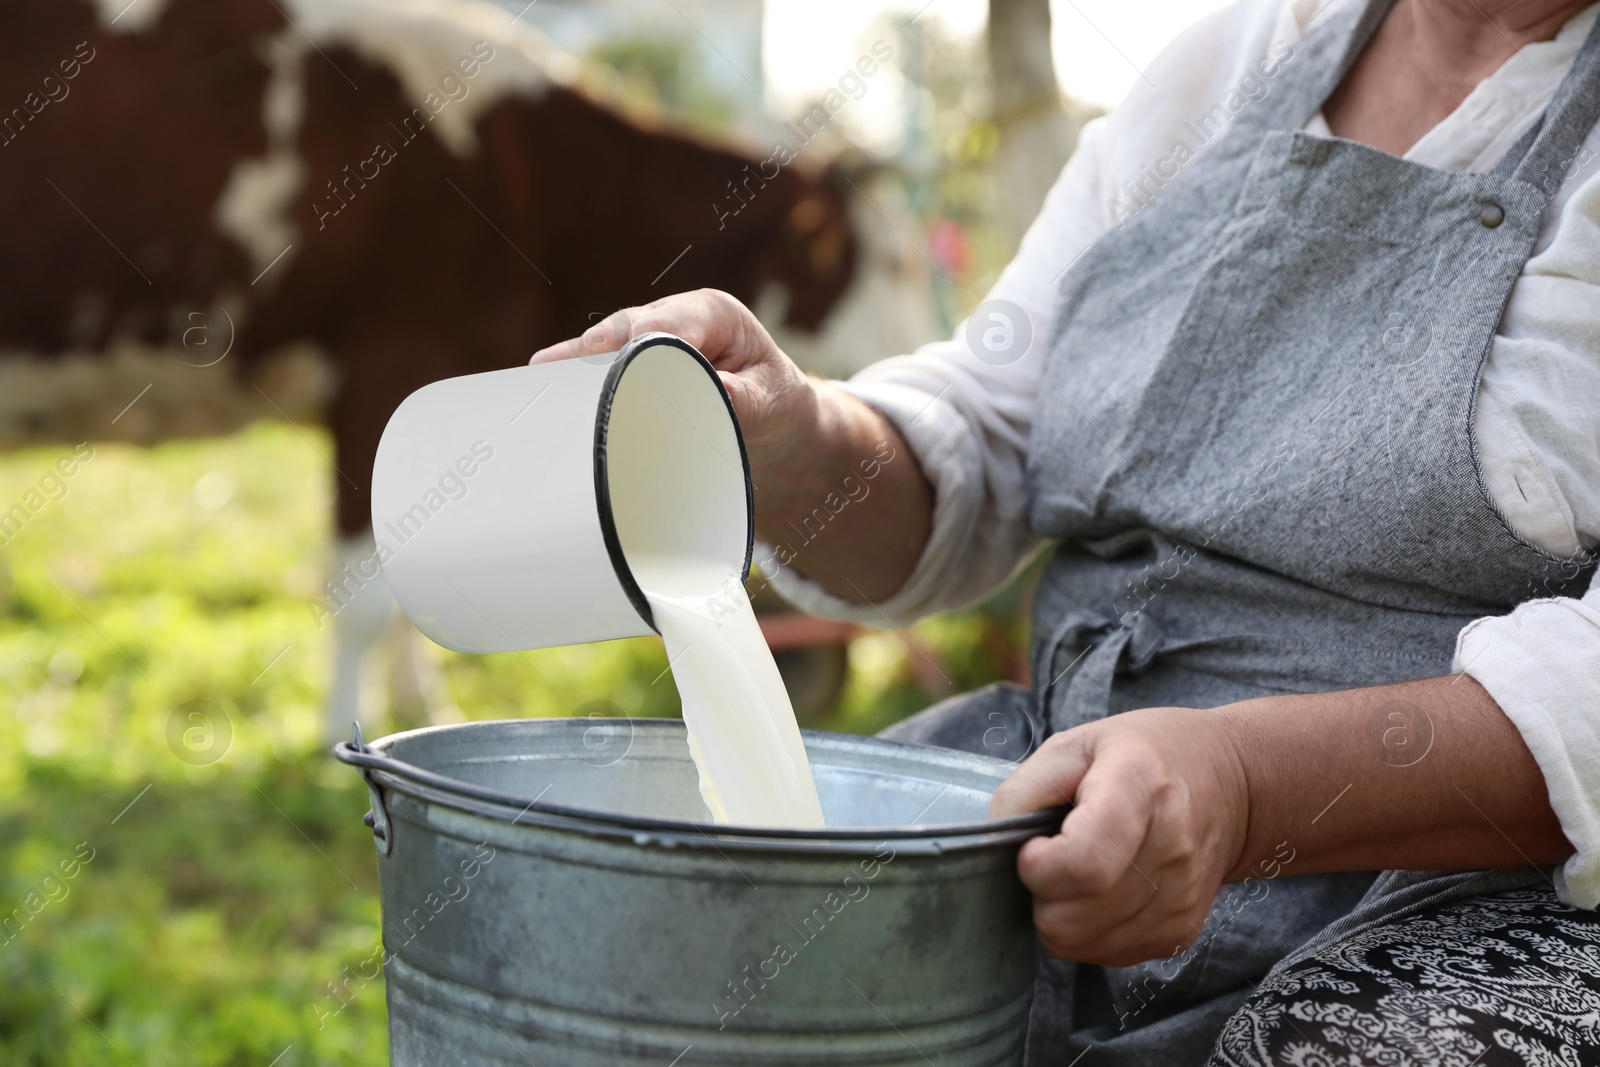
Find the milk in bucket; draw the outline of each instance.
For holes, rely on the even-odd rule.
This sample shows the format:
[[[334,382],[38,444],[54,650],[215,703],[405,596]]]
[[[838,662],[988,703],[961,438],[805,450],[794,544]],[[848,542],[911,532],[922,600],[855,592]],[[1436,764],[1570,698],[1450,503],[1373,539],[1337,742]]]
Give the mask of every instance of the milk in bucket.
[[[417,391],[394,412],[379,447],[373,485],[374,528],[385,573],[403,609],[426,635],[446,647],[469,652],[521,650],[659,632],[665,643],[706,805],[715,821],[746,826],[820,828],[824,823],[814,781],[787,693],[743,588],[752,538],[748,464],[734,414],[714,369],[690,344],[668,334],[634,338],[615,358],[577,359],[443,380]],[[464,492],[446,497],[436,490],[440,471],[459,470]],[[478,457],[464,467],[457,456]]]

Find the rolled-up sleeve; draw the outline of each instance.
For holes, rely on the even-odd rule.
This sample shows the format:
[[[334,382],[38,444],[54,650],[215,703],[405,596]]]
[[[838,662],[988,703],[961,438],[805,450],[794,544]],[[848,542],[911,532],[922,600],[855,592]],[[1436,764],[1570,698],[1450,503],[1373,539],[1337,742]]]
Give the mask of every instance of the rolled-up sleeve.
[[[1471,676],[1486,689],[1517,728],[1543,774],[1553,809],[1575,852],[1557,873],[1556,886],[1561,901],[1584,909],[1600,908],[1600,582],[1597,578],[1584,597],[1533,600],[1519,606],[1509,615],[1475,620],[1459,634],[1454,668]]]

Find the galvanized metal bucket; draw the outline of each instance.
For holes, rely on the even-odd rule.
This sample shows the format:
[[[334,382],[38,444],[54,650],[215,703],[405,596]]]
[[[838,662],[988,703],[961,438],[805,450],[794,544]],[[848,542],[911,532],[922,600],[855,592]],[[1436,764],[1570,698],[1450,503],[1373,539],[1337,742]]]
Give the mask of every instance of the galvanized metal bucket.
[[[988,1067],[1019,1064],[1036,960],[1029,897],[1013,871],[1020,842],[1060,826],[1061,810],[996,823],[985,820],[989,799],[1012,765],[955,751],[814,731],[805,736],[829,828],[820,832],[727,827],[710,822],[680,722],[674,720],[560,719],[489,722],[431,728],[337,746],[337,758],[361,768],[373,800],[368,819],[378,843],[392,1063],[406,1067],[481,1065],[587,1067],[691,1067],[698,1064]]]

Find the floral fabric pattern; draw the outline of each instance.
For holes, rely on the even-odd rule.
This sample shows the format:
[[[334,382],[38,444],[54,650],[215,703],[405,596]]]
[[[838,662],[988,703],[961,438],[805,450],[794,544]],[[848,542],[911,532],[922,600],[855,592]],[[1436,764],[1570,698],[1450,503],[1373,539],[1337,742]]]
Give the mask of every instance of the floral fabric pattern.
[[[1559,904],[1549,886],[1473,898],[1354,933],[1269,978],[1225,1026],[1207,1067],[1365,1067],[1580,1067],[1600,1063],[1600,915]]]

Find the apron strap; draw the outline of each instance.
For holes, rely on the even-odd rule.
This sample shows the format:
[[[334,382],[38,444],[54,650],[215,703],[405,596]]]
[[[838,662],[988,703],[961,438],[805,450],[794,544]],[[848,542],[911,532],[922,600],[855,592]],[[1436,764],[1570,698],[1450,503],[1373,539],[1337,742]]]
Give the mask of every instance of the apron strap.
[[[1545,115],[1542,113],[1506,152],[1493,168],[1490,173],[1497,177],[1512,178],[1529,153],[1543,131],[1545,124]]]
[[[1270,115],[1262,115],[1265,128],[1299,130],[1316,114],[1340,84],[1397,0],[1331,0],[1308,22],[1291,64],[1304,72]]]
[[[1494,168],[1494,175],[1512,177],[1531,184],[1541,192],[1547,205],[1554,198],[1579,150],[1600,117],[1600,19],[1596,19],[1572,65],[1540,119],[1523,134]]]
[[[1553,200],[1580,148],[1600,118],[1600,20],[1597,20],[1543,115],[1510,148],[1490,173],[1502,177],[1513,177],[1534,185],[1548,202]],[[1300,129],[1319,110],[1344,79],[1394,5],[1395,0],[1334,0],[1308,24],[1296,62],[1317,73],[1299,80],[1297,90],[1286,94],[1272,116],[1261,116],[1269,127]]]

